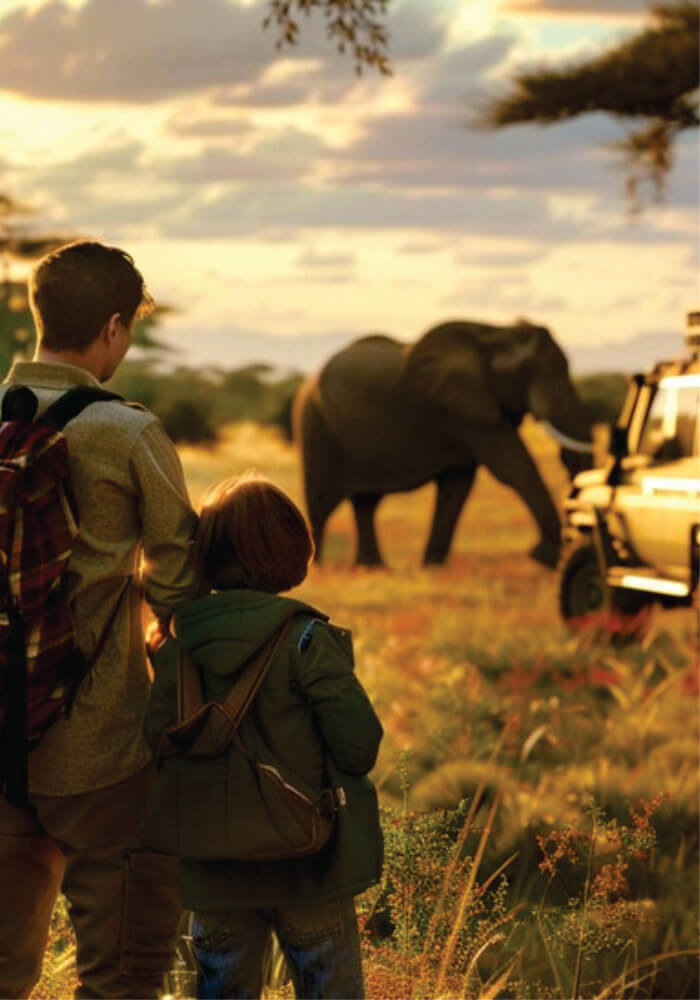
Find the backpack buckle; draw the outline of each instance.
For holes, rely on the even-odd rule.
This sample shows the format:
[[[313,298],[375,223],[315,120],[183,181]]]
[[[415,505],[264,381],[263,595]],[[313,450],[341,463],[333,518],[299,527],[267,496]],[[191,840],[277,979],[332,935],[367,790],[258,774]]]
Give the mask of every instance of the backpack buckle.
[[[343,788],[339,786],[334,788],[325,788],[322,792],[319,801],[319,808],[323,814],[328,815],[338,811],[347,804],[347,797]]]

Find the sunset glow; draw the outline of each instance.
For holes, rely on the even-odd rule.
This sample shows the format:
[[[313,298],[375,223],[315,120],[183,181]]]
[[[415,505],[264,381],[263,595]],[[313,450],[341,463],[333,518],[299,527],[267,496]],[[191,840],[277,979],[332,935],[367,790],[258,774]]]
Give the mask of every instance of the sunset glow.
[[[680,141],[665,201],[632,218],[625,202],[623,161],[610,147],[625,136],[625,126],[598,114],[550,128],[516,127],[493,133],[470,128],[473,109],[518,67],[594,53],[640,27],[647,5],[636,0],[521,0],[394,0],[388,16],[393,77],[356,76],[350,58],[337,53],[324,37],[320,19],[305,21],[299,49],[280,53],[261,26],[266,4],[222,0],[100,3],[96,0],[50,3],[0,0],[0,156],[3,191],[36,211],[16,221],[26,230],[93,236],[130,250],[157,298],[176,308],[160,331],[188,363],[234,364],[259,358],[277,361],[273,338],[315,335],[322,355],[325,334],[347,339],[375,330],[412,340],[431,324],[453,316],[506,323],[521,315],[548,325],[568,350],[681,331],[685,311],[697,302],[697,143],[689,132]]]

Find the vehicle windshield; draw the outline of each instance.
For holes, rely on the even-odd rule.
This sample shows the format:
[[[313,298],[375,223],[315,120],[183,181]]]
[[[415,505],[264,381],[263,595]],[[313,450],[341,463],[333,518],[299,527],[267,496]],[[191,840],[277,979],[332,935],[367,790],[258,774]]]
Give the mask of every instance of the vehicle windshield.
[[[700,386],[694,384],[684,385],[674,378],[666,384],[662,383],[656,393],[650,407],[638,448],[640,454],[648,456],[654,462],[671,461],[688,457],[698,453],[698,411],[700,396]]]

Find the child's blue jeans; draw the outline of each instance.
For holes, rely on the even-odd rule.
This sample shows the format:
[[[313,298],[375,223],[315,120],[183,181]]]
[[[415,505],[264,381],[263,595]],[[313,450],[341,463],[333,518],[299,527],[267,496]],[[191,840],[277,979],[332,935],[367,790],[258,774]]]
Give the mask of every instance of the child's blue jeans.
[[[312,1000],[362,1000],[364,993],[359,936],[353,898],[348,898],[332,903],[280,907],[260,910],[236,909],[224,911],[196,911],[191,916],[191,932],[194,949],[199,964],[198,997],[225,1000],[257,1000],[263,992],[263,956],[271,929],[275,930],[287,961],[297,997]]]

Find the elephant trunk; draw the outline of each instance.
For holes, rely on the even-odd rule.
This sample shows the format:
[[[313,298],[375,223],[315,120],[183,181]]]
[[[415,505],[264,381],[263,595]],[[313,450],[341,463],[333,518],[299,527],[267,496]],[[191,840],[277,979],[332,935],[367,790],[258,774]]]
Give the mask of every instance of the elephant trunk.
[[[593,450],[593,445],[591,441],[582,441],[572,438],[560,431],[548,421],[544,420],[542,424],[543,429],[556,441],[565,449],[581,454],[592,454]]]
[[[543,427],[560,445],[560,457],[572,479],[579,472],[593,465],[593,447],[590,422],[588,415],[569,378],[567,373],[565,377],[555,378],[546,383],[532,384],[530,392],[530,402],[533,415],[541,422]]]

